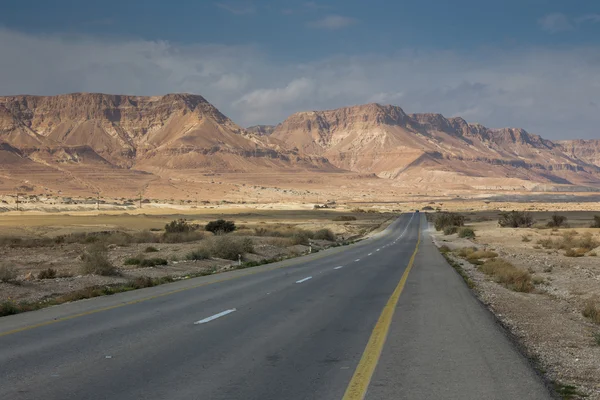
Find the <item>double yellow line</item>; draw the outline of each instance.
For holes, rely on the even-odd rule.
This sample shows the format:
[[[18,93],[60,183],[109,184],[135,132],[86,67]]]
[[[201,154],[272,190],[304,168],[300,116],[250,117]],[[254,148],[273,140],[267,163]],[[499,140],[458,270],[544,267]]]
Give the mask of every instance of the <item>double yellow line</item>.
[[[365,349],[357,367],[343,397],[343,400],[361,400],[365,397],[370,382],[382,352],[389,330],[397,303],[405,285],[409,274],[413,266],[414,262],[419,246],[421,233],[419,228],[417,243],[415,249],[403,274],[398,284],[385,306],[375,326]]]

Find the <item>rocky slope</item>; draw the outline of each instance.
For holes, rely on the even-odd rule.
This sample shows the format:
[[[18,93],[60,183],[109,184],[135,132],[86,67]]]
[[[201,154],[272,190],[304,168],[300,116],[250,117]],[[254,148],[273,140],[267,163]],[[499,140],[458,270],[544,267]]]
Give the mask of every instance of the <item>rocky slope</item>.
[[[143,186],[150,173],[167,179],[172,171],[190,170],[207,173],[273,171],[279,170],[338,171],[325,158],[307,155],[285,149],[274,139],[261,140],[260,136],[243,130],[199,95],[179,94],[151,97],[76,93],[56,96],[20,96],[0,97],[0,176],[0,186],[13,185],[12,181],[28,180],[33,187],[45,185],[60,187],[62,179],[94,191],[114,185],[131,185],[132,180]]]
[[[275,125],[257,125],[246,128],[247,131],[260,135],[268,135],[272,134],[276,127]]]
[[[359,172],[372,172],[381,177],[449,185],[466,185],[477,188],[497,188],[532,189],[539,183],[599,186],[600,182],[600,168],[591,156],[587,158],[578,153],[565,151],[565,147],[520,129],[490,129],[478,124],[470,124],[461,118],[446,118],[439,114],[406,114],[400,107],[368,104],[325,111],[302,112],[294,114],[276,128],[270,137],[282,141],[290,148],[326,157],[337,167]]]
[[[571,140],[557,141],[556,143],[560,145],[566,153],[572,157],[580,159],[595,165],[600,166],[600,140],[591,140]]]

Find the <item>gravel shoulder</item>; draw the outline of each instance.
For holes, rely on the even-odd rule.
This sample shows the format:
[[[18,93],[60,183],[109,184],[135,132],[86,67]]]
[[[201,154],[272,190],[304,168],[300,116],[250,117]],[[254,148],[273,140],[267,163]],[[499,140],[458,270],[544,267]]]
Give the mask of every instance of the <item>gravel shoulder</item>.
[[[451,251],[446,254],[454,261],[461,265],[467,275],[474,283],[474,291],[479,298],[511,332],[523,346],[529,357],[535,361],[549,380],[559,383],[558,389],[563,391],[563,398],[574,398],[600,399],[600,345],[598,338],[600,327],[581,314],[587,300],[600,298],[600,259],[594,255],[600,249],[596,249],[581,257],[566,257],[563,251],[544,248],[538,244],[540,240],[557,237],[572,229],[499,228],[495,220],[469,223],[478,236],[471,240],[460,238],[430,229],[435,244],[439,247],[446,245]],[[496,252],[499,257],[530,273],[535,286],[531,293],[515,292],[497,283],[479,270],[477,266],[457,256],[454,251],[466,247],[475,247]],[[578,236],[589,232],[600,241],[600,229],[576,228]]]

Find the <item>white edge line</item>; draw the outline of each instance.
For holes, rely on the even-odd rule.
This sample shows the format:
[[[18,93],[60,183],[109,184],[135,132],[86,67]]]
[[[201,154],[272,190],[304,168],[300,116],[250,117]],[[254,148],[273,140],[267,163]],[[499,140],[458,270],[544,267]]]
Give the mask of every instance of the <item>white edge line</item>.
[[[343,266],[339,266],[337,267],[333,268],[336,270],[343,268]]]
[[[311,279],[312,279],[312,276],[308,276],[310,277],[307,277],[303,279],[296,281],[297,284],[299,284]]]
[[[194,322],[195,325],[199,324],[203,324],[211,321],[237,311],[235,308],[234,309],[230,309],[201,320]]]
[[[359,262],[360,260],[361,259],[356,259],[355,262]]]

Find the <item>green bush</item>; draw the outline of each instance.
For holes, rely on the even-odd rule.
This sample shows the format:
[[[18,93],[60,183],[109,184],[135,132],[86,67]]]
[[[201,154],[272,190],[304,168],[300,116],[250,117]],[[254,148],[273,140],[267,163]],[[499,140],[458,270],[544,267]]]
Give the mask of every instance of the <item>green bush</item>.
[[[554,228],[558,228],[563,226],[566,222],[567,221],[567,217],[561,215],[557,215],[556,213],[552,215],[551,220],[547,223],[547,227]]]
[[[55,269],[51,268],[46,268],[48,269],[43,270],[38,273],[38,279],[42,280],[43,279],[52,279],[56,278],[57,274],[57,272]]]
[[[220,220],[211,221],[205,226],[205,230],[211,232],[215,234],[223,234],[233,232],[236,228],[234,221],[227,221],[222,219],[218,219]]]
[[[81,269],[84,274],[93,274],[107,276],[114,275],[118,275],[118,271],[109,260],[107,256],[107,250],[104,244],[100,243],[95,243],[87,247],[87,248],[82,255],[82,265]]]
[[[528,228],[532,226],[534,222],[533,218],[530,213],[526,212],[518,211],[513,211],[509,212],[505,212],[501,213],[498,222],[501,227],[524,228],[524,227]]]
[[[314,234],[313,238],[317,240],[321,240],[334,241],[336,240],[336,237],[334,233],[329,229],[321,229],[317,231]]]
[[[439,213],[435,214],[434,219],[434,226],[437,231],[443,231],[444,228],[453,226],[455,227],[459,227],[464,225],[464,216],[454,213],[447,213]]]
[[[142,259],[140,262],[139,266],[142,267],[152,267],[160,265],[168,265],[168,261],[166,259],[162,258],[150,258],[148,259]]]
[[[190,224],[184,219],[176,219],[178,220],[174,220],[169,223],[165,225],[165,232],[168,233],[185,233],[190,232],[197,229],[196,228]]]
[[[475,238],[476,236],[475,232],[472,228],[468,227],[461,227],[458,231],[458,237],[463,238]]]

